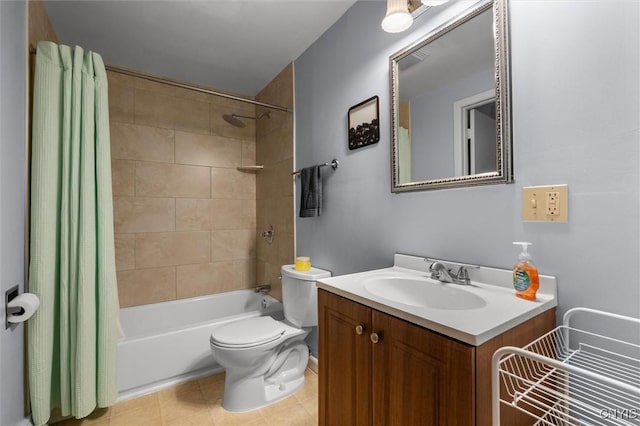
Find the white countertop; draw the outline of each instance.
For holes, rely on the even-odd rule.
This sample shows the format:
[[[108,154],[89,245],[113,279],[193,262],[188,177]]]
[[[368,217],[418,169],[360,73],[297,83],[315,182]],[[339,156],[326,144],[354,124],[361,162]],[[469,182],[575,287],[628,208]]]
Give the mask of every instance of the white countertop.
[[[512,271],[492,268],[469,269],[472,286],[441,283],[430,278],[424,258],[404,255],[396,255],[393,267],[317,280],[317,287],[442,334],[471,345],[478,346],[509,329],[520,324],[557,305],[555,277],[540,274],[540,287],[535,301],[529,301],[518,298],[511,284]],[[364,283],[371,276],[386,276],[416,278],[441,285],[476,294],[487,303],[479,308],[459,310],[441,309],[410,305],[383,298],[366,290]]]

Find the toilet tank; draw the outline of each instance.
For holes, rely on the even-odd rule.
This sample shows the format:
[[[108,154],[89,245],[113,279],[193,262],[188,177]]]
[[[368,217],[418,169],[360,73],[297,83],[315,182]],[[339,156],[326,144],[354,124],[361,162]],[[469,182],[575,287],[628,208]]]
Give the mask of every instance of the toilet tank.
[[[282,283],[282,295],[285,318],[292,324],[298,327],[305,327],[316,326],[318,322],[317,313],[317,295],[316,280],[323,278],[327,278],[331,276],[331,272],[312,267],[309,271],[299,271],[295,270],[294,265],[283,265],[281,269]]]

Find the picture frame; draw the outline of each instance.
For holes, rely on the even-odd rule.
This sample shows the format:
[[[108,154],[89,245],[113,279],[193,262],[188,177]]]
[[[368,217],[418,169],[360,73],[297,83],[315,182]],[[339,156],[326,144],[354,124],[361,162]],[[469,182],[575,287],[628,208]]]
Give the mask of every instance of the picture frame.
[[[348,113],[348,146],[350,150],[353,150],[379,142],[380,138],[379,117],[379,96],[373,96],[349,108]]]

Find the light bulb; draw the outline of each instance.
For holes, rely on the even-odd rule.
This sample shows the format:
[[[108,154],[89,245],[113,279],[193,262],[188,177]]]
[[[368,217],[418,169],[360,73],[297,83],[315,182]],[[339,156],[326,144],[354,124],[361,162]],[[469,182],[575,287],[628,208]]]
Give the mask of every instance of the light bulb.
[[[382,21],[381,25],[384,31],[391,33],[396,33],[401,32],[409,28],[413,22],[413,18],[408,10],[408,4],[407,0],[387,0],[387,8],[385,17]]]

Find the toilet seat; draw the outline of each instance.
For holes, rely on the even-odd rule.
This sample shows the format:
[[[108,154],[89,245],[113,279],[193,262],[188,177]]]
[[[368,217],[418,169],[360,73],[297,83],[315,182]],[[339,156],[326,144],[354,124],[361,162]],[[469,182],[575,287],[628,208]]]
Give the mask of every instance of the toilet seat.
[[[245,348],[257,346],[269,343],[274,341],[280,339],[285,332],[286,328],[282,323],[268,316],[260,316],[232,322],[215,329],[211,334],[210,340],[211,344],[222,347],[233,348]]]

